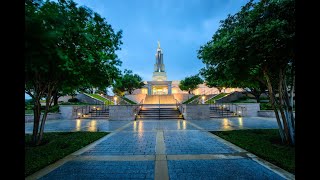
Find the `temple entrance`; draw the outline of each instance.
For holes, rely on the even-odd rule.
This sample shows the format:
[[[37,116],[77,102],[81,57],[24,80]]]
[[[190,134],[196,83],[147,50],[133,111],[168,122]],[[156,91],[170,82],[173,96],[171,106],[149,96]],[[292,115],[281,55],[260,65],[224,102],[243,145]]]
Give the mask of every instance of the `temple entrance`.
[[[152,95],[167,95],[168,93],[168,87],[166,86],[154,86],[152,89]]]

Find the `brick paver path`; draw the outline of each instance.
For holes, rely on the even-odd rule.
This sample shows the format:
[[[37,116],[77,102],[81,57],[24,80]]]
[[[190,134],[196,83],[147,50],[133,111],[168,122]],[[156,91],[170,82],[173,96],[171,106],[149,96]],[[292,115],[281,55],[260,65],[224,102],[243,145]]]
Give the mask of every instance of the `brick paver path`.
[[[217,179],[294,179],[294,175],[288,173],[242,149],[206,131],[216,128],[220,129],[221,127],[237,129],[246,128],[255,123],[247,123],[239,121],[239,119],[223,119],[215,121],[192,121],[180,120],[140,121],[128,122],[130,121],[109,122],[108,127],[104,126],[102,122],[96,122],[96,127],[91,126],[89,121],[78,122],[81,130],[97,129],[113,132],[96,142],[70,155],[54,164],[47,167],[28,177],[27,179],[123,179]],[[72,123],[76,126],[77,122],[68,122],[64,128],[60,125],[62,130],[71,129],[75,131],[72,127]],[[262,122],[263,126],[269,128],[273,126],[268,123]],[[49,127],[48,132],[54,129]]]

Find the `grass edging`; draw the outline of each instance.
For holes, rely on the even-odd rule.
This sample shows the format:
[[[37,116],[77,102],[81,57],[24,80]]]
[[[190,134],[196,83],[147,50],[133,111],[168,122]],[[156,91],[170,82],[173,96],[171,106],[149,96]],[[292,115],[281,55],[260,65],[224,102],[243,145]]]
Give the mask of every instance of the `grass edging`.
[[[194,96],[183,102],[182,104],[188,104],[189,103],[200,96],[201,95],[194,95]]]
[[[31,135],[27,134],[25,136],[25,177],[26,177],[34,173],[51,164],[52,164],[68,155],[75,152],[80,149],[86,146],[109,134],[108,132],[52,132],[48,133],[44,133],[44,137],[42,145],[34,147],[31,143]]]
[[[251,153],[291,173],[295,174],[295,148],[291,146],[281,144],[280,136],[277,129],[251,129],[249,130],[244,130],[222,131],[211,131],[210,133],[214,134],[230,142]]]

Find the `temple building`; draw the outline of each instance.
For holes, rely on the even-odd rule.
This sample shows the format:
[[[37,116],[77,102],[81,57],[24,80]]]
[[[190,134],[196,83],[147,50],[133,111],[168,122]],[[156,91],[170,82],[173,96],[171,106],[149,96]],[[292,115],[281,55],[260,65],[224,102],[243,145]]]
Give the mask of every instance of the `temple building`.
[[[160,42],[158,40],[158,45],[155,56],[155,61],[152,79],[152,81],[144,81],[145,86],[141,89],[137,89],[132,93],[135,94],[160,95],[182,94],[188,94],[188,92],[187,91],[183,91],[179,88],[180,80],[176,80],[168,81],[167,79],[167,75],[165,69],[163,54],[163,51],[160,46]],[[197,89],[195,89],[192,93],[196,95],[203,94],[210,94],[218,92],[217,88],[210,88],[208,87],[204,84],[200,84]],[[222,92],[231,92],[239,89],[237,88],[227,88]]]
[[[158,40],[158,45],[157,50],[155,56],[156,61],[155,61],[153,74],[152,79],[152,81],[147,81],[147,83],[148,95],[168,95],[172,94],[172,81],[167,81],[167,76],[165,71],[165,67],[163,59],[163,54],[162,50],[160,46],[160,42]]]

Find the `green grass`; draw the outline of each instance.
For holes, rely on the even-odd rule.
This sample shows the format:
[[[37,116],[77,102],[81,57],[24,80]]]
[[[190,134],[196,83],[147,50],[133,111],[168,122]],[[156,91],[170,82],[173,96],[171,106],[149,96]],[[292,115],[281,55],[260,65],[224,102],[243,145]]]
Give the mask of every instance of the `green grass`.
[[[277,129],[258,129],[254,130],[243,130],[225,131],[217,132],[219,131],[210,132],[252,153],[263,159],[276,165],[294,174],[295,172],[295,147],[281,144],[281,140]]]
[[[183,104],[188,104],[189,103],[200,96],[201,95],[196,95],[194,96],[182,103]]]
[[[33,146],[31,143],[31,135],[25,135],[25,177],[32,174],[41,169],[72,153],[89,144],[95,141],[108,134],[107,132],[59,132],[59,133],[56,132],[52,133],[44,133],[44,138],[40,146]]]
[[[227,95],[229,94],[227,93],[221,93],[211,99],[207,101],[206,100],[206,104],[211,104],[215,102],[215,100],[219,99],[226,96]]]
[[[105,98],[104,98],[97,94],[86,94],[93,97],[102,101],[106,104],[115,104],[113,102]]]
[[[121,97],[122,99],[131,104],[138,104],[129,99],[125,97]]]

